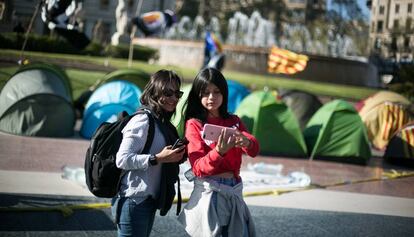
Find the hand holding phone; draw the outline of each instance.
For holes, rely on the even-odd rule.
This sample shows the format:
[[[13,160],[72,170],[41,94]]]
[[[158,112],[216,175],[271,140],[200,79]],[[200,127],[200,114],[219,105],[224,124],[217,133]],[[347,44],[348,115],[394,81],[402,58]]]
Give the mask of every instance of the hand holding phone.
[[[185,137],[183,138],[178,138],[173,145],[172,149],[175,149],[179,147],[187,145],[189,142]]]

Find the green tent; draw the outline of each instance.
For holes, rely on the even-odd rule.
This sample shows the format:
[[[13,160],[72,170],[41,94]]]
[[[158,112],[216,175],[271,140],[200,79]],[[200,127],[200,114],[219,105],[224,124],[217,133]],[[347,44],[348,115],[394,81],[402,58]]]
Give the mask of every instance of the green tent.
[[[180,137],[183,137],[184,135],[184,114],[183,116],[184,111],[185,107],[184,109],[185,102],[187,99],[189,95],[191,88],[191,84],[186,84],[188,85],[183,85],[182,84],[181,89],[184,93],[180,100],[179,101],[176,108],[176,112],[171,119],[172,124],[177,128],[178,133]]]
[[[240,117],[248,129],[258,140],[260,144],[260,153],[263,154],[278,155],[294,157],[303,157],[307,156],[307,150],[297,119],[291,110],[281,101],[276,99],[276,93],[260,91],[253,92],[243,99],[235,113]]]
[[[352,105],[345,101],[341,100],[333,100],[320,108],[309,121],[304,131],[304,135],[305,139],[311,158],[316,158],[328,160],[346,162],[360,164],[365,164],[371,156],[371,152],[366,130],[366,129],[359,115]]]
[[[146,85],[149,81],[150,79],[150,75],[142,71],[134,69],[121,69],[114,71],[105,75],[101,80],[100,85],[108,81],[117,80],[123,80],[131,82],[138,86],[141,91],[143,91]]]
[[[24,66],[20,69],[7,81],[0,94],[0,130],[9,133],[20,135],[51,137],[65,137],[72,136],[74,131],[75,117],[75,113],[72,104],[72,98],[70,84],[66,75],[61,69],[55,66],[46,64],[34,64],[32,65]]]

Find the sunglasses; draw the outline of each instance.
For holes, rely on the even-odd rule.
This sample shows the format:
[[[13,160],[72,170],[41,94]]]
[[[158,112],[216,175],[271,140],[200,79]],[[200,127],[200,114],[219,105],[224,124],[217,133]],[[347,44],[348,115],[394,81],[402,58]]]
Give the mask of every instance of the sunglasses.
[[[183,96],[184,92],[177,90],[178,91],[170,90],[165,90],[164,92],[163,90],[163,95],[166,97],[170,97],[174,96],[179,99]]]

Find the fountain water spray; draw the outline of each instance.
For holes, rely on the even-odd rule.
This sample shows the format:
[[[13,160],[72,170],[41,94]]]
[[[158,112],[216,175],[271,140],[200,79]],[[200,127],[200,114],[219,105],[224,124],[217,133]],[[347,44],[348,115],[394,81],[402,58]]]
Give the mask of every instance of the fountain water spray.
[[[293,23],[282,23],[281,36],[276,41],[274,23],[262,17],[258,11],[254,11],[250,17],[240,12],[235,12],[233,16],[228,20],[227,29],[227,37],[223,40],[220,30],[220,25],[218,19],[213,16],[208,24],[201,16],[197,16],[193,22],[188,16],[183,16],[179,22],[166,33],[166,38],[182,40],[193,40],[200,41],[204,38],[206,28],[212,32],[223,42],[229,45],[243,45],[253,47],[270,47],[273,45],[286,49],[298,52],[336,57],[346,57],[358,53],[353,41],[348,35],[341,35],[337,33],[334,27],[330,27],[325,33],[323,29],[316,27],[310,29],[303,24]]]

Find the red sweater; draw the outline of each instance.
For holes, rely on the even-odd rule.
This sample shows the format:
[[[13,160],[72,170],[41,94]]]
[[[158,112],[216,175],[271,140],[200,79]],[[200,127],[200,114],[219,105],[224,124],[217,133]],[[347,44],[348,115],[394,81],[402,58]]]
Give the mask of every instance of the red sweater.
[[[196,119],[191,119],[186,122],[185,137],[190,141],[187,147],[189,160],[194,174],[199,177],[215,175],[226,172],[233,172],[235,178],[239,178],[240,170],[242,159],[242,152],[254,158],[259,152],[259,144],[255,137],[247,132],[246,128],[238,116],[232,115],[229,119],[213,118],[208,118],[206,123],[229,127],[235,126],[250,140],[251,144],[249,148],[237,148],[235,147],[231,149],[222,157],[215,149],[216,141],[208,146],[201,136],[204,123]]]

